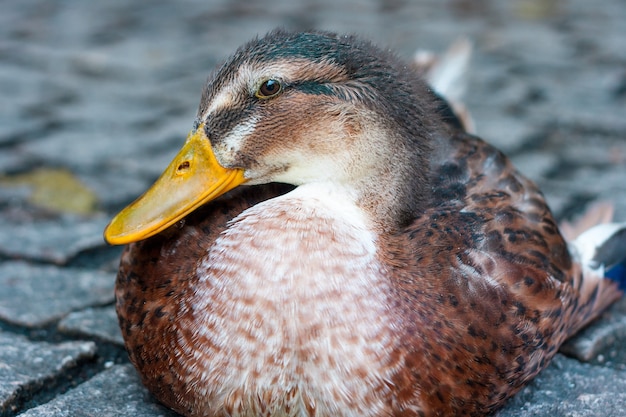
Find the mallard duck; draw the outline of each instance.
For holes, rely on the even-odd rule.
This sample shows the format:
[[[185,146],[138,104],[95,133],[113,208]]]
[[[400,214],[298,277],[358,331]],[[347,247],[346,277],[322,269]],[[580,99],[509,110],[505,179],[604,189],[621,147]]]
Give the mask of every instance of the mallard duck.
[[[110,244],[129,244],[123,253],[116,285],[117,311],[127,350],[144,383],[159,401],[186,416],[417,416],[483,415],[496,409],[547,365],[562,343],[620,296],[615,284],[601,276],[604,269],[624,258],[623,224],[595,237],[594,245],[566,244],[537,186],[514,169],[503,153],[464,130],[447,105],[398,58],[357,37],[321,32],[293,33],[279,30],[245,44],[212,75],[203,90],[197,118],[183,148],[151,189],[112,219],[104,234]]]

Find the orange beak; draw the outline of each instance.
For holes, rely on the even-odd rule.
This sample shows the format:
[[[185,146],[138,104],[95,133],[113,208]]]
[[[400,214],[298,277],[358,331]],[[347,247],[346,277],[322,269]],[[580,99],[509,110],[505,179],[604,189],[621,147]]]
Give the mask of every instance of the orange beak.
[[[183,147],[150,189],[114,217],[104,231],[104,238],[109,244],[118,245],[131,243],[153,236],[179,221],[202,205],[246,182],[243,170],[224,168],[218,163],[202,125],[194,132],[190,132]]]

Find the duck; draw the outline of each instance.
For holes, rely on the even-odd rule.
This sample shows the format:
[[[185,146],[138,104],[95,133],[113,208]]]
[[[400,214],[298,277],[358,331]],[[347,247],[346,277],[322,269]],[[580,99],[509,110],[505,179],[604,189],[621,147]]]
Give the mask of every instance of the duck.
[[[447,103],[395,54],[357,36],[320,31],[295,32],[279,29],[247,42],[211,74],[202,91],[198,114],[181,150],[150,189],[114,217],[103,234],[111,245],[125,245],[116,281],[116,308],[127,351],[145,386],[162,403],[184,416],[483,416],[496,410],[547,366],[564,341],[594,319],[622,295],[615,281],[605,277],[605,272],[626,259],[626,223],[603,222],[566,242],[538,186],[519,172],[502,152],[466,130]]]

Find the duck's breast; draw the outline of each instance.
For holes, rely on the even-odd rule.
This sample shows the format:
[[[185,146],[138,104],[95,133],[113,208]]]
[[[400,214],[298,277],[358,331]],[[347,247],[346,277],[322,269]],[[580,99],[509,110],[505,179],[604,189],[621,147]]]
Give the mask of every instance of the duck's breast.
[[[180,326],[196,329],[179,340],[180,346],[189,350],[184,354],[189,374],[197,369],[194,385],[203,387],[211,409],[223,408],[234,415],[256,415],[270,410],[277,415],[380,415],[386,384],[394,369],[388,357],[393,345],[388,321],[388,281],[376,255],[376,240],[360,210],[339,194],[315,187],[301,187],[294,192],[254,206],[235,218],[197,267],[199,279],[190,306],[193,314],[186,316],[191,322]]]

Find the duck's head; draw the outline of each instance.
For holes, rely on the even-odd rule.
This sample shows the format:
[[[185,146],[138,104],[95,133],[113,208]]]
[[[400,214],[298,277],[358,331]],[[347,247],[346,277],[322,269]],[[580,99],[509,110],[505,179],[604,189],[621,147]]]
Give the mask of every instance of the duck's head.
[[[116,216],[105,231],[105,239],[111,244],[124,244],[143,239],[162,231],[205,203],[242,184],[252,185],[273,182],[289,183],[298,186],[310,183],[327,183],[344,190],[383,227],[397,227],[414,216],[425,200],[432,137],[440,124],[435,109],[440,103],[429,89],[400,61],[391,55],[358,38],[322,32],[295,33],[275,31],[262,38],[254,40],[243,46],[212,75],[204,89],[195,125],[184,146],[152,188]]]

